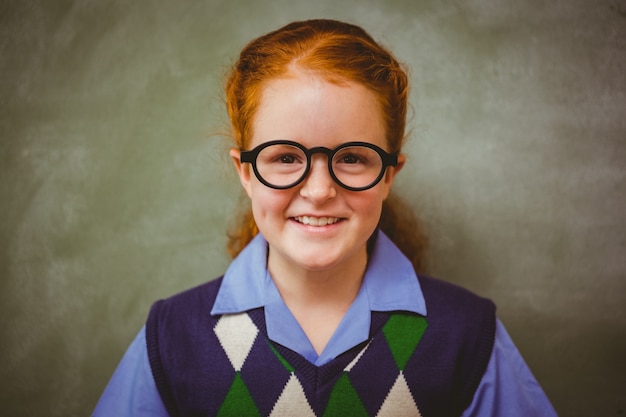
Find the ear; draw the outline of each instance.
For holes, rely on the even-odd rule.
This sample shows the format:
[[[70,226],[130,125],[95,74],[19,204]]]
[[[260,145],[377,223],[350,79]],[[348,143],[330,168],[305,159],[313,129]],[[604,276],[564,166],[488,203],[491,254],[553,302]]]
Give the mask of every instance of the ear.
[[[239,176],[240,181],[244,189],[250,198],[251,196],[251,188],[250,184],[251,180],[250,175],[250,169],[249,164],[242,164],[241,159],[240,150],[235,148],[230,148],[229,154],[232,159],[235,168]]]
[[[403,167],[406,161],[406,158],[404,154],[398,154],[398,162],[396,166],[389,166],[385,173],[385,177],[383,178],[383,182],[385,186],[385,199],[388,196],[395,177],[398,173]]]

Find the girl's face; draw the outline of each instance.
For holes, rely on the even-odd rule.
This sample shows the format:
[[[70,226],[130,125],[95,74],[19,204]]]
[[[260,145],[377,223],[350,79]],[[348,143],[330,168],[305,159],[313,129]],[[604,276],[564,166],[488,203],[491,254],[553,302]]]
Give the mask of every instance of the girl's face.
[[[258,181],[249,163],[241,163],[239,150],[233,149],[231,154],[242,184],[251,200],[253,215],[260,231],[269,243],[268,267],[271,273],[296,269],[312,271],[346,271],[359,267],[362,271],[367,260],[366,244],[376,227],[381,214],[383,200],[388,196],[394,176],[402,166],[404,158],[400,155],[398,167],[388,167],[384,178],[373,188],[363,191],[348,191],[333,181],[328,170],[327,156],[320,153],[313,154],[310,173],[301,183],[290,189],[280,190],[269,188]],[[333,84],[311,73],[295,71],[288,77],[271,80],[265,87],[253,124],[253,134],[249,149],[271,140],[286,139],[298,142],[308,148],[321,146],[333,149],[344,142],[355,141],[370,142],[388,151],[380,107],[374,95],[364,87],[356,83]]]

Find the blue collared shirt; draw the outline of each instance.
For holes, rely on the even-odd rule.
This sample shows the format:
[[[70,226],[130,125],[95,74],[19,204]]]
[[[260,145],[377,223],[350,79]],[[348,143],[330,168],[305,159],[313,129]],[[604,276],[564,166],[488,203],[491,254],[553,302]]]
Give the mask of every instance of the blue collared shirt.
[[[294,350],[318,366],[328,362],[342,353],[366,340],[369,335],[371,311],[409,311],[427,316],[426,304],[416,275],[410,262],[383,233],[379,233],[360,291],[322,353],[318,355],[302,329],[283,301],[266,268],[267,243],[260,233],[230,265],[226,272],[211,314],[237,313],[264,306],[268,337],[272,340]],[[497,319],[495,344],[487,368],[471,404],[462,416],[557,416],[555,411],[510,338],[501,322]],[[142,328],[124,356],[102,396],[94,412],[93,416],[168,416],[154,383],[148,359],[145,340],[145,328]]]
[[[371,311],[409,311],[426,316],[427,310],[420,286],[411,263],[398,250],[382,232],[375,245],[360,290],[323,352],[318,356],[310,342],[294,317],[283,301],[267,269],[257,267],[264,264],[267,257],[267,244],[261,235],[257,236],[232,263],[226,273],[211,313],[215,315],[244,312],[259,307],[264,307],[267,330],[270,339],[299,353],[317,366],[321,366],[346,351],[368,339],[370,329]]]

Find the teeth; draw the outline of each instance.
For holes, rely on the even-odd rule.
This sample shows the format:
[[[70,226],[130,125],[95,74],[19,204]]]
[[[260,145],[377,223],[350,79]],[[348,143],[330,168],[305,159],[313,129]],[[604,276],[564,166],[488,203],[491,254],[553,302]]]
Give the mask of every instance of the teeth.
[[[323,226],[336,223],[339,221],[339,218],[329,217],[321,217],[303,216],[295,217],[296,221],[306,225],[317,226]]]

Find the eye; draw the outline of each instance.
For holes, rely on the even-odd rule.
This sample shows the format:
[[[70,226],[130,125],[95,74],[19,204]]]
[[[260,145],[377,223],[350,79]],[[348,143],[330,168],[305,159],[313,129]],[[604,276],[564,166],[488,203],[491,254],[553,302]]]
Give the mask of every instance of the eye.
[[[271,159],[271,163],[276,164],[286,164],[284,165],[303,163],[302,160],[303,160],[302,156],[297,154],[291,153],[282,153],[284,154],[279,154],[275,156]]]
[[[257,160],[257,164],[274,165],[289,165],[306,163],[306,155],[298,148],[293,146],[280,144],[276,145],[272,145],[267,147],[260,152]]]
[[[296,156],[295,156],[291,154],[283,154],[285,155],[281,155],[277,158],[277,162],[279,162],[285,164],[292,164],[296,162]]]
[[[336,164],[354,165],[361,164],[367,164],[372,156],[367,148],[360,149],[355,147],[349,147],[351,148],[346,148],[337,153],[333,159],[333,163]]]
[[[355,164],[362,163],[363,159],[359,156],[354,154],[343,154],[345,155],[341,155],[337,162],[347,164]]]

